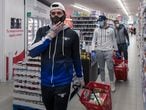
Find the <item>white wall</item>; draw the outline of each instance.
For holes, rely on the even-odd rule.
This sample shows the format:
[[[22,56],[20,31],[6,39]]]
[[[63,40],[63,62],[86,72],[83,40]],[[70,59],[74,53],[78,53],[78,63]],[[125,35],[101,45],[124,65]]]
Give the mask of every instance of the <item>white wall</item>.
[[[1,82],[5,82],[7,77],[5,76],[12,76],[12,70],[13,59],[20,55],[24,50],[24,16],[24,0],[0,0],[0,80]],[[18,18],[22,19],[22,23],[21,28],[17,29],[11,29],[11,18]],[[11,58],[9,57],[10,55],[12,56]],[[9,61],[9,64],[6,62]],[[9,71],[10,69],[11,71]],[[11,60],[11,63],[10,62]],[[11,68],[10,66],[11,65]],[[9,78],[10,80],[10,77]]]
[[[0,81],[4,82],[6,78],[5,79],[5,74],[4,73],[6,72],[5,69],[6,71],[5,66],[5,56],[4,58],[5,53],[4,44],[5,46],[4,42],[5,38],[4,40],[4,26],[5,28],[4,21],[4,17],[5,19],[4,14],[5,8],[4,10],[5,6],[4,8],[4,1],[6,0],[0,0]]]
[[[20,54],[24,49],[24,0],[5,0],[5,42],[6,40],[5,45],[6,48],[5,49],[7,57],[11,52],[14,56],[14,57]],[[18,18],[22,19],[22,25],[21,27],[23,28],[19,29],[13,29],[9,28],[12,26],[10,26],[11,22],[11,18]]]

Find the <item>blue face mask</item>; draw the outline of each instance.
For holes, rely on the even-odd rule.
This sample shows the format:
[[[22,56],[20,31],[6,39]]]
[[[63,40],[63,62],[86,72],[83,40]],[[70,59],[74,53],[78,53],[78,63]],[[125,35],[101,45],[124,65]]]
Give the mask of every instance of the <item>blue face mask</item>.
[[[101,28],[103,28],[105,23],[104,21],[99,21],[99,24]]]

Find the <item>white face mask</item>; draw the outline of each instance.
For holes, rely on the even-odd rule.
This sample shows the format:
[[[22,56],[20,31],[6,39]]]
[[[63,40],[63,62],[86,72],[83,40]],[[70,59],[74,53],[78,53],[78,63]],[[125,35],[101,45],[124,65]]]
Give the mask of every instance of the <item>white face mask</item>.
[[[99,24],[101,28],[103,28],[105,24],[105,22],[104,21],[100,21]]]
[[[119,27],[119,24],[116,24],[116,27]]]

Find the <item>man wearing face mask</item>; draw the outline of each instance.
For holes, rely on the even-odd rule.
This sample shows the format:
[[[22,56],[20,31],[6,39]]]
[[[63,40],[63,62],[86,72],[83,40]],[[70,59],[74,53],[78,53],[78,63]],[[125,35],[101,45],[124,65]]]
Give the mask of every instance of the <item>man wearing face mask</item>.
[[[121,55],[123,51],[124,58],[127,62],[128,60],[128,50],[127,52],[128,49],[129,43],[130,45],[129,40],[129,35],[127,31],[127,30],[123,24],[120,24],[118,20],[116,20],[114,21],[116,28],[115,33],[116,31],[116,36],[118,47],[118,51],[120,55]]]
[[[63,23],[66,17],[65,9],[63,5],[59,2],[55,2],[51,4],[50,11],[50,16],[52,23],[52,25],[39,28],[37,32],[36,38],[32,44],[29,49],[29,54],[31,57],[35,57],[41,55],[41,85],[42,99],[44,104],[46,108],[46,110],[67,110],[67,106],[70,92],[70,87],[73,76],[74,70],[78,79],[79,83],[80,83],[82,87],[84,85],[83,74],[80,57],[79,48],[79,37],[77,33],[68,27]]]
[[[114,29],[110,27],[107,23],[108,18],[107,20],[106,16],[102,15],[100,17],[99,15],[98,24],[99,22],[99,27],[94,30],[94,32],[92,42],[92,53],[96,52],[97,58],[97,62],[99,66],[101,78],[101,80],[104,84],[105,82],[105,63],[107,63],[107,67],[109,75],[111,87],[111,91],[115,91],[115,87],[114,74],[113,59],[112,58],[114,50],[118,50],[117,46],[117,42],[116,41]]]

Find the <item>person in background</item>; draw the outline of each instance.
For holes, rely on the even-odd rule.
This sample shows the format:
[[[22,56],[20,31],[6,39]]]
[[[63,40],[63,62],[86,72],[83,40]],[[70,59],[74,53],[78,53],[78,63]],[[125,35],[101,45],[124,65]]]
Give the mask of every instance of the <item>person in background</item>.
[[[110,27],[107,23],[108,18],[107,20],[106,16],[102,15],[101,16],[100,15],[98,20],[99,26],[99,28],[95,28],[93,37],[92,42],[92,49],[91,56],[93,56],[96,52],[97,57],[97,61],[99,66],[101,78],[101,80],[104,84],[105,80],[105,63],[107,63],[107,67],[109,75],[111,87],[111,91],[115,91],[115,81],[113,62],[113,58],[112,58],[114,53],[114,49],[116,51],[118,50],[117,46],[117,42],[116,41],[114,29]]]
[[[65,7],[59,2],[55,2],[51,4],[50,9],[50,17],[52,22],[52,26],[45,26],[38,29],[37,33],[36,38],[32,44],[29,48],[29,54],[31,57],[35,57],[41,55],[41,85],[42,99],[44,104],[46,108],[46,110],[67,110],[67,106],[70,92],[70,88],[73,76],[74,70],[75,70],[76,75],[78,78],[79,83],[84,86],[83,73],[80,57],[79,48],[79,37],[75,31],[63,24],[66,17]]]
[[[133,32],[135,36],[136,34],[136,28],[134,26]]]
[[[121,56],[123,51],[124,58],[127,62],[128,60],[128,47],[130,43],[129,40],[129,35],[127,30],[123,24],[120,24],[118,20],[115,20],[115,24],[116,30],[115,28],[117,42],[118,46],[118,51]]]

